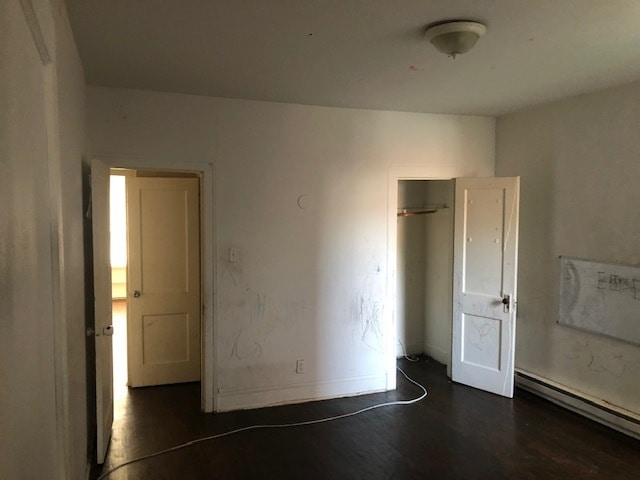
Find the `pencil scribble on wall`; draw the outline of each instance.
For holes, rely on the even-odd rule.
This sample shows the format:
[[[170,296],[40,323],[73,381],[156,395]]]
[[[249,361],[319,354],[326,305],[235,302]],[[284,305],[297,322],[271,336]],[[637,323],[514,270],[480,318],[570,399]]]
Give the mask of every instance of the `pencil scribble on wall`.
[[[385,310],[385,298],[384,277],[381,273],[381,267],[376,261],[375,251],[365,268],[361,283],[354,293],[350,307],[350,317],[356,325],[353,330],[354,336],[358,336],[363,343],[372,349],[384,353],[384,339],[383,322]]]

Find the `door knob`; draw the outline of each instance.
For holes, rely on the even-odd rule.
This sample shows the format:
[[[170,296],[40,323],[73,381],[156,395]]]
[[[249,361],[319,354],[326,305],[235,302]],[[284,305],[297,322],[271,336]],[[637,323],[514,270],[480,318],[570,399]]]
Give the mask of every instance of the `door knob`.
[[[133,297],[135,298],[139,298],[141,296],[141,292],[139,290],[135,290],[133,293]]]
[[[504,295],[501,302],[503,305],[503,309],[504,313],[509,313],[510,311],[510,306],[511,300],[510,295],[506,294],[507,295]]]

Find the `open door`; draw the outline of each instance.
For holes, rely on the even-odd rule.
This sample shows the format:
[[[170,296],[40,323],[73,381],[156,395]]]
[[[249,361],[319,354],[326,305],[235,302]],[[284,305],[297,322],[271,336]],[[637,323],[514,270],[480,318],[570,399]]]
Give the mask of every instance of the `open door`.
[[[110,247],[110,220],[109,215],[110,189],[110,170],[106,165],[95,158],[91,164],[91,215],[93,242],[93,259],[94,305],[95,311],[94,326],[96,361],[96,404],[97,426],[97,459],[98,465],[104,462],[110,439],[113,420],[113,399],[112,336],[113,332],[112,321]]]
[[[128,263],[128,292],[127,303],[129,386],[135,387],[199,381],[201,369],[200,230],[199,178],[164,178],[126,177],[127,203]]]
[[[470,386],[508,397],[513,397],[516,303],[519,190],[519,177],[511,178],[470,178],[456,179],[455,200],[454,237],[452,363],[452,380]]]

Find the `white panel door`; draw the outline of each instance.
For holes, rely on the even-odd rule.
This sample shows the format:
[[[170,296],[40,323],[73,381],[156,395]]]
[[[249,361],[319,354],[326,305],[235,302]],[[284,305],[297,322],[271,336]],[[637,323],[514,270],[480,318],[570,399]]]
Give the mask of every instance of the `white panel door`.
[[[110,217],[109,213],[110,191],[110,171],[108,166],[94,158],[91,164],[91,216],[93,243],[94,318],[94,326],[96,361],[96,405],[97,427],[97,463],[103,464],[109,444],[113,420],[113,408],[112,315],[110,248]]]
[[[472,178],[456,179],[455,208],[452,361],[452,380],[464,384],[508,397],[513,397],[516,305],[519,187],[519,177],[513,178]]]
[[[135,387],[200,381],[201,322],[200,279],[200,237],[199,180],[195,178],[153,178],[127,177],[128,282],[127,315],[129,386]]]

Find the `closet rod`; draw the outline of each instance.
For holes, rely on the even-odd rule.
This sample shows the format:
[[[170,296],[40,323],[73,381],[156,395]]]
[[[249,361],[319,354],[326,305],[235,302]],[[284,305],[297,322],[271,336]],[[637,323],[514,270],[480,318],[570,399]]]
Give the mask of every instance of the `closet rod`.
[[[403,217],[419,215],[430,214],[437,212],[438,210],[448,208],[447,204],[440,204],[433,206],[426,206],[422,208],[406,208],[398,209],[397,216],[399,217]]]

